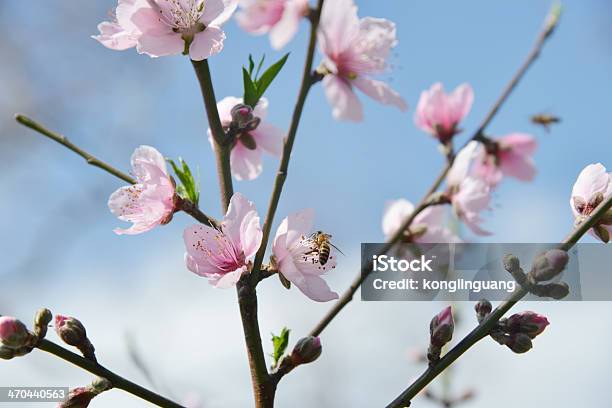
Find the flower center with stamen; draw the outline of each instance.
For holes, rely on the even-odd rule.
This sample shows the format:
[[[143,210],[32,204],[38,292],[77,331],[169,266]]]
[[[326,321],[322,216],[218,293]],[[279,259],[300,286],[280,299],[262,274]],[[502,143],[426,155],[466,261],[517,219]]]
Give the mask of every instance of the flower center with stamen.
[[[205,5],[205,0],[147,0],[150,5],[159,15],[160,21],[170,27],[176,33],[180,33],[185,41],[189,43],[193,40],[193,36],[198,33],[204,31],[206,27],[203,23],[199,21],[203,13]]]

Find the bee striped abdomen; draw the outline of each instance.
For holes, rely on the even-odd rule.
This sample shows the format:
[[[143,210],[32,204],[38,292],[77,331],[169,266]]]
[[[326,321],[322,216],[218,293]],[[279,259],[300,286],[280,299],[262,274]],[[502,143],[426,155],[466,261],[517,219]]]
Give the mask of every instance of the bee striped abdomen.
[[[319,262],[321,265],[325,265],[329,259],[331,250],[330,245],[326,242],[322,242],[319,246],[318,250],[318,254]]]

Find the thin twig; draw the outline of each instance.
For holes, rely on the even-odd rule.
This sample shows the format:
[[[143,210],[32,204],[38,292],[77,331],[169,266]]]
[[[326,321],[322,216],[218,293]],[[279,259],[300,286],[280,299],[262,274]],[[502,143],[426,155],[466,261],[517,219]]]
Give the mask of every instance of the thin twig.
[[[45,136],[69,149],[85,159],[88,164],[97,167],[122,180],[130,184],[135,184],[138,182],[135,179],[110,165],[77,146],[73,143],[65,136],[50,130],[41,124],[26,116],[18,113],[15,117],[17,122]],[[201,223],[205,223],[217,227],[218,221],[202,212],[196,205],[186,200],[180,200],[180,204],[178,210],[181,210],[190,215]]]
[[[71,150],[83,158],[89,164],[99,168],[131,184],[135,184],[137,181],[127,174],[98,159],[89,153],[75,145],[66,137],[60,134],[54,132],[48,129],[39,123],[26,116],[18,113],[15,117],[16,121],[25,126],[53,140]]]
[[[77,366],[95,375],[109,380],[114,388],[120,389],[158,406],[165,408],[184,408],[183,406],[168,399],[156,393],[126,379],[111,371],[101,365],[72,352],[55,343],[43,338],[36,347],[37,348],[52,354]]]
[[[518,70],[504,89],[501,95],[494,104],[477,130],[464,146],[472,140],[482,140],[484,131],[504,103],[523,77],[529,68],[538,57],[546,41],[554,30],[558,21],[558,10],[554,8],[547,17],[545,24],[529,54]],[[344,307],[349,303],[360,286],[372,270],[372,263],[368,262],[362,269],[351,285],[311,331],[309,335],[318,336]],[[407,218],[402,225],[380,251],[379,255],[385,254],[402,238],[403,234],[409,227],[418,214],[428,206],[427,201],[430,197],[440,186],[453,164],[454,157],[451,153],[445,166],[428,191],[412,213]]]
[[[222,206],[224,213],[227,209],[231,198],[233,194],[233,186],[230,163],[229,159],[231,146],[229,144],[218,113],[217,104],[211,77],[208,60],[196,61],[191,60],[196,74],[204,101],[206,112],[214,143],[219,184],[221,190]]]
[[[394,400],[386,408],[397,408],[409,406],[411,399],[415,396],[443,371],[471,347],[480,340],[488,335],[490,331],[506,312],[529,292],[520,287],[503,302],[476,327],[443,357],[436,364],[432,365],[414,382]],[[571,232],[559,246],[559,248],[567,251],[573,247],[578,241],[612,206],[612,196],[610,196],[593,211],[590,216]]]
[[[301,85],[288,133],[285,140],[281,159],[275,180],[272,194],[269,203],[263,228],[263,233],[262,242],[254,261],[252,277],[255,286],[259,280],[260,269],[266,252],[272,226],[285,181],[287,177],[289,163],[300,120],[305,102],[310,89],[316,80],[313,76],[312,69],[314,55],[316,43],[317,31],[321,12],[324,0],[318,0],[316,8],[310,11],[309,18],[311,23],[309,43],[303,70]]]

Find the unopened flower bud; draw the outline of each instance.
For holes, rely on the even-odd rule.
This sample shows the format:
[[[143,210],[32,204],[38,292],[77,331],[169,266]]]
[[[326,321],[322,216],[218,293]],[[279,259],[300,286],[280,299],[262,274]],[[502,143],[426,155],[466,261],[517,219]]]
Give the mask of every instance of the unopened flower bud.
[[[599,222],[603,225],[608,225],[608,226],[612,225],[612,209],[609,209],[602,217]]]
[[[253,113],[253,109],[249,105],[241,104],[237,104],[232,108],[230,112],[231,112],[232,122],[236,124],[237,127],[241,129],[249,122],[254,118]]]
[[[99,394],[112,388],[112,385],[110,381],[105,378],[101,377],[97,377],[91,384],[90,387],[93,391]]]
[[[48,326],[52,319],[52,314],[49,309],[43,308],[38,311],[34,319],[34,332],[36,336],[40,339],[44,338],[47,332]]]
[[[8,316],[2,316],[0,319],[0,343],[9,348],[16,349],[25,346],[30,340],[31,336],[24,324],[16,318]]]
[[[55,320],[55,329],[59,337],[67,344],[78,348],[86,358],[90,359],[95,361],[95,355],[93,346],[87,337],[86,329],[85,328],[80,321],[74,318],[61,315],[56,315]]]
[[[529,311],[523,311],[525,312],[518,313],[511,316],[507,319],[507,326],[511,333],[523,333],[527,335],[532,339],[542,333],[549,324],[548,320],[545,316]]]
[[[87,387],[80,387],[70,390],[70,391],[67,399],[60,404],[57,408],[84,408],[88,407],[91,401],[97,394]]]
[[[432,319],[430,325],[430,344],[436,347],[442,347],[452,339],[454,328],[454,324],[451,307],[448,306]]]
[[[291,354],[291,360],[295,366],[302,364],[310,363],[316,360],[320,355],[322,351],[321,343],[319,337],[308,336],[299,340],[296,344]]]
[[[528,351],[532,348],[532,343],[531,339],[527,334],[521,333],[518,333],[511,335],[506,344],[506,346],[514,352],[519,354],[524,353]]]
[[[593,227],[593,231],[598,238],[604,243],[606,243],[610,242],[610,233],[607,228],[601,225],[596,225]]]
[[[519,258],[511,254],[506,254],[508,255],[504,256],[503,261],[504,269],[509,272],[512,273],[515,271],[519,270],[520,266],[520,262]]]
[[[545,285],[545,296],[558,300],[565,298],[569,293],[569,285],[564,282],[557,282]]]
[[[547,281],[552,279],[563,271],[569,260],[569,256],[566,251],[558,249],[552,249],[538,256],[534,262],[531,273],[532,276],[535,281]]]
[[[0,345],[0,359],[9,360],[16,356],[15,351],[15,350],[11,348],[4,345]]]
[[[477,318],[479,322],[483,320],[487,315],[491,313],[492,309],[492,305],[488,300],[484,299],[478,301],[475,306],[475,310],[477,315]]]
[[[97,377],[88,387],[78,387],[70,390],[67,400],[60,404],[57,408],[84,408],[88,407],[92,399],[101,393],[112,388],[112,384],[105,378]]]

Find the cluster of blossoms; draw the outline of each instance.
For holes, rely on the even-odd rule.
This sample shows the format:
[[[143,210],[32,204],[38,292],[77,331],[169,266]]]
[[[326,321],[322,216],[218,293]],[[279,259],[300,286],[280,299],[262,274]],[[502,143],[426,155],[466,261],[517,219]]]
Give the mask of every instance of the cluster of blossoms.
[[[530,135],[519,133],[513,133],[494,139],[482,137],[480,142],[472,141],[458,152],[446,177],[447,190],[440,204],[451,203],[454,214],[474,233],[480,235],[487,235],[491,233],[481,227],[482,220],[481,213],[490,208],[491,193],[505,175],[525,181],[531,180],[535,175],[535,168],[532,155],[537,145],[535,139]],[[446,93],[442,84],[436,82],[429,89],[422,92],[415,111],[414,118],[415,125],[438,140],[448,153],[451,149],[454,136],[461,132],[460,123],[470,112],[475,97],[470,84],[462,84],[450,93]],[[413,223],[415,231],[429,231],[420,236],[406,232],[412,236],[411,242],[455,242],[456,237],[440,225],[443,220],[443,213],[439,206],[425,208],[415,219]],[[383,219],[383,231],[388,238],[402,225],[402,220],[413,211],[412,204],[404,200],[398,200],[387,206]]]
[[[259,217],[254,204],[239,193],[235,193],[219,229],[199,224],[187,228],[184,233],[186,252],[185,258],[188,269],[198,275],[208,278],[211,284],[219,288],[226,288],[235,285],[242,276],[249,273],[252,262],[261,244],[262,234]],[[298,287],[305,295],[314,300],[323,302],[338,298],[337,293],[331,291],[321,275],[334,268],[336,264],[333,256],[323,265],[319,260],[319,255],[309,234],[314,217],[313,210],[305,210],[298,213],[290,215],[283,220],[277,231],[273,245],[274,267],[287,279]]]
[[[235,285],[242,276],[249,273],[252,262],[261,245],[262,233],[259,216],[253,203],[239,193],[235,193],[230,202],[226,215],[218,227],[197,224],[187,228],[183,233],[186,250],[185,261],[188,269],[198,275],[208,278],[212,285],[219,288],[227,288]],[[176,210],[176,194],[173,181],[168,174],[163,156],[152,147],[140,146],[132,156],[132,168],[138,184],[122,187],[112,194],[109,203],[110,210],[121,219],[134,223],[128,230],[116,229],[116,234],[136,234],[148,231],[155,226],[168,222]],[[312,209],[287,216],[278,228],[273,247],[274,267],[287,279],[294,284],[308,297],[317,301],[329,301],[337,298],[338,294],[332,291],[320,276],[336,266],[335,256],[331,255],[323,265],[319,260],[319,250],[310,232],[314,217]],[[257,143],[262,140],[253,135]]]
[[[255,34],[269,33],[272,46],[278,49],[286,45],[296,33],[301,19],[309,16],[311,11],[307,0],[118,0],[113,21],[102,22],[98,27],[100,34],[93,37],[109,49],[124,50],[135,47],[138,52],[154,57],[181,54],[188,55],[193,61],[202,61],[222,51],[226,35],[221,27],[240,5],[236,18],[239,25],[248,32]],[[318,42],[324,58],[316,72],[322,77],[326,96],[332,108],[335,119],[359,121],[363,118],[362,106],[355,93],[355,88],[383,104],[394,105],[404,112],[407,108],[406,101],[385,83],[371,77],[388,70],[387,59],[392,48],[397,44],[395,24],[385,19],[368,17],[360,19],[353,0],[335,0],[324,4],[318,27]],[[237,180],[252,180],[262,172],[261,157],[262,150],[279,157],[284,134],[266,123],[260,123],[248,132],[243,132],[233,141],[231,163],[233,175]],[[222,122],[226,127],[232,120],[231,110],[242,102],[239,98],[227,97],[217,103]],[[268,103],[262,99],[254,108],[254,116],[264,119]]]

